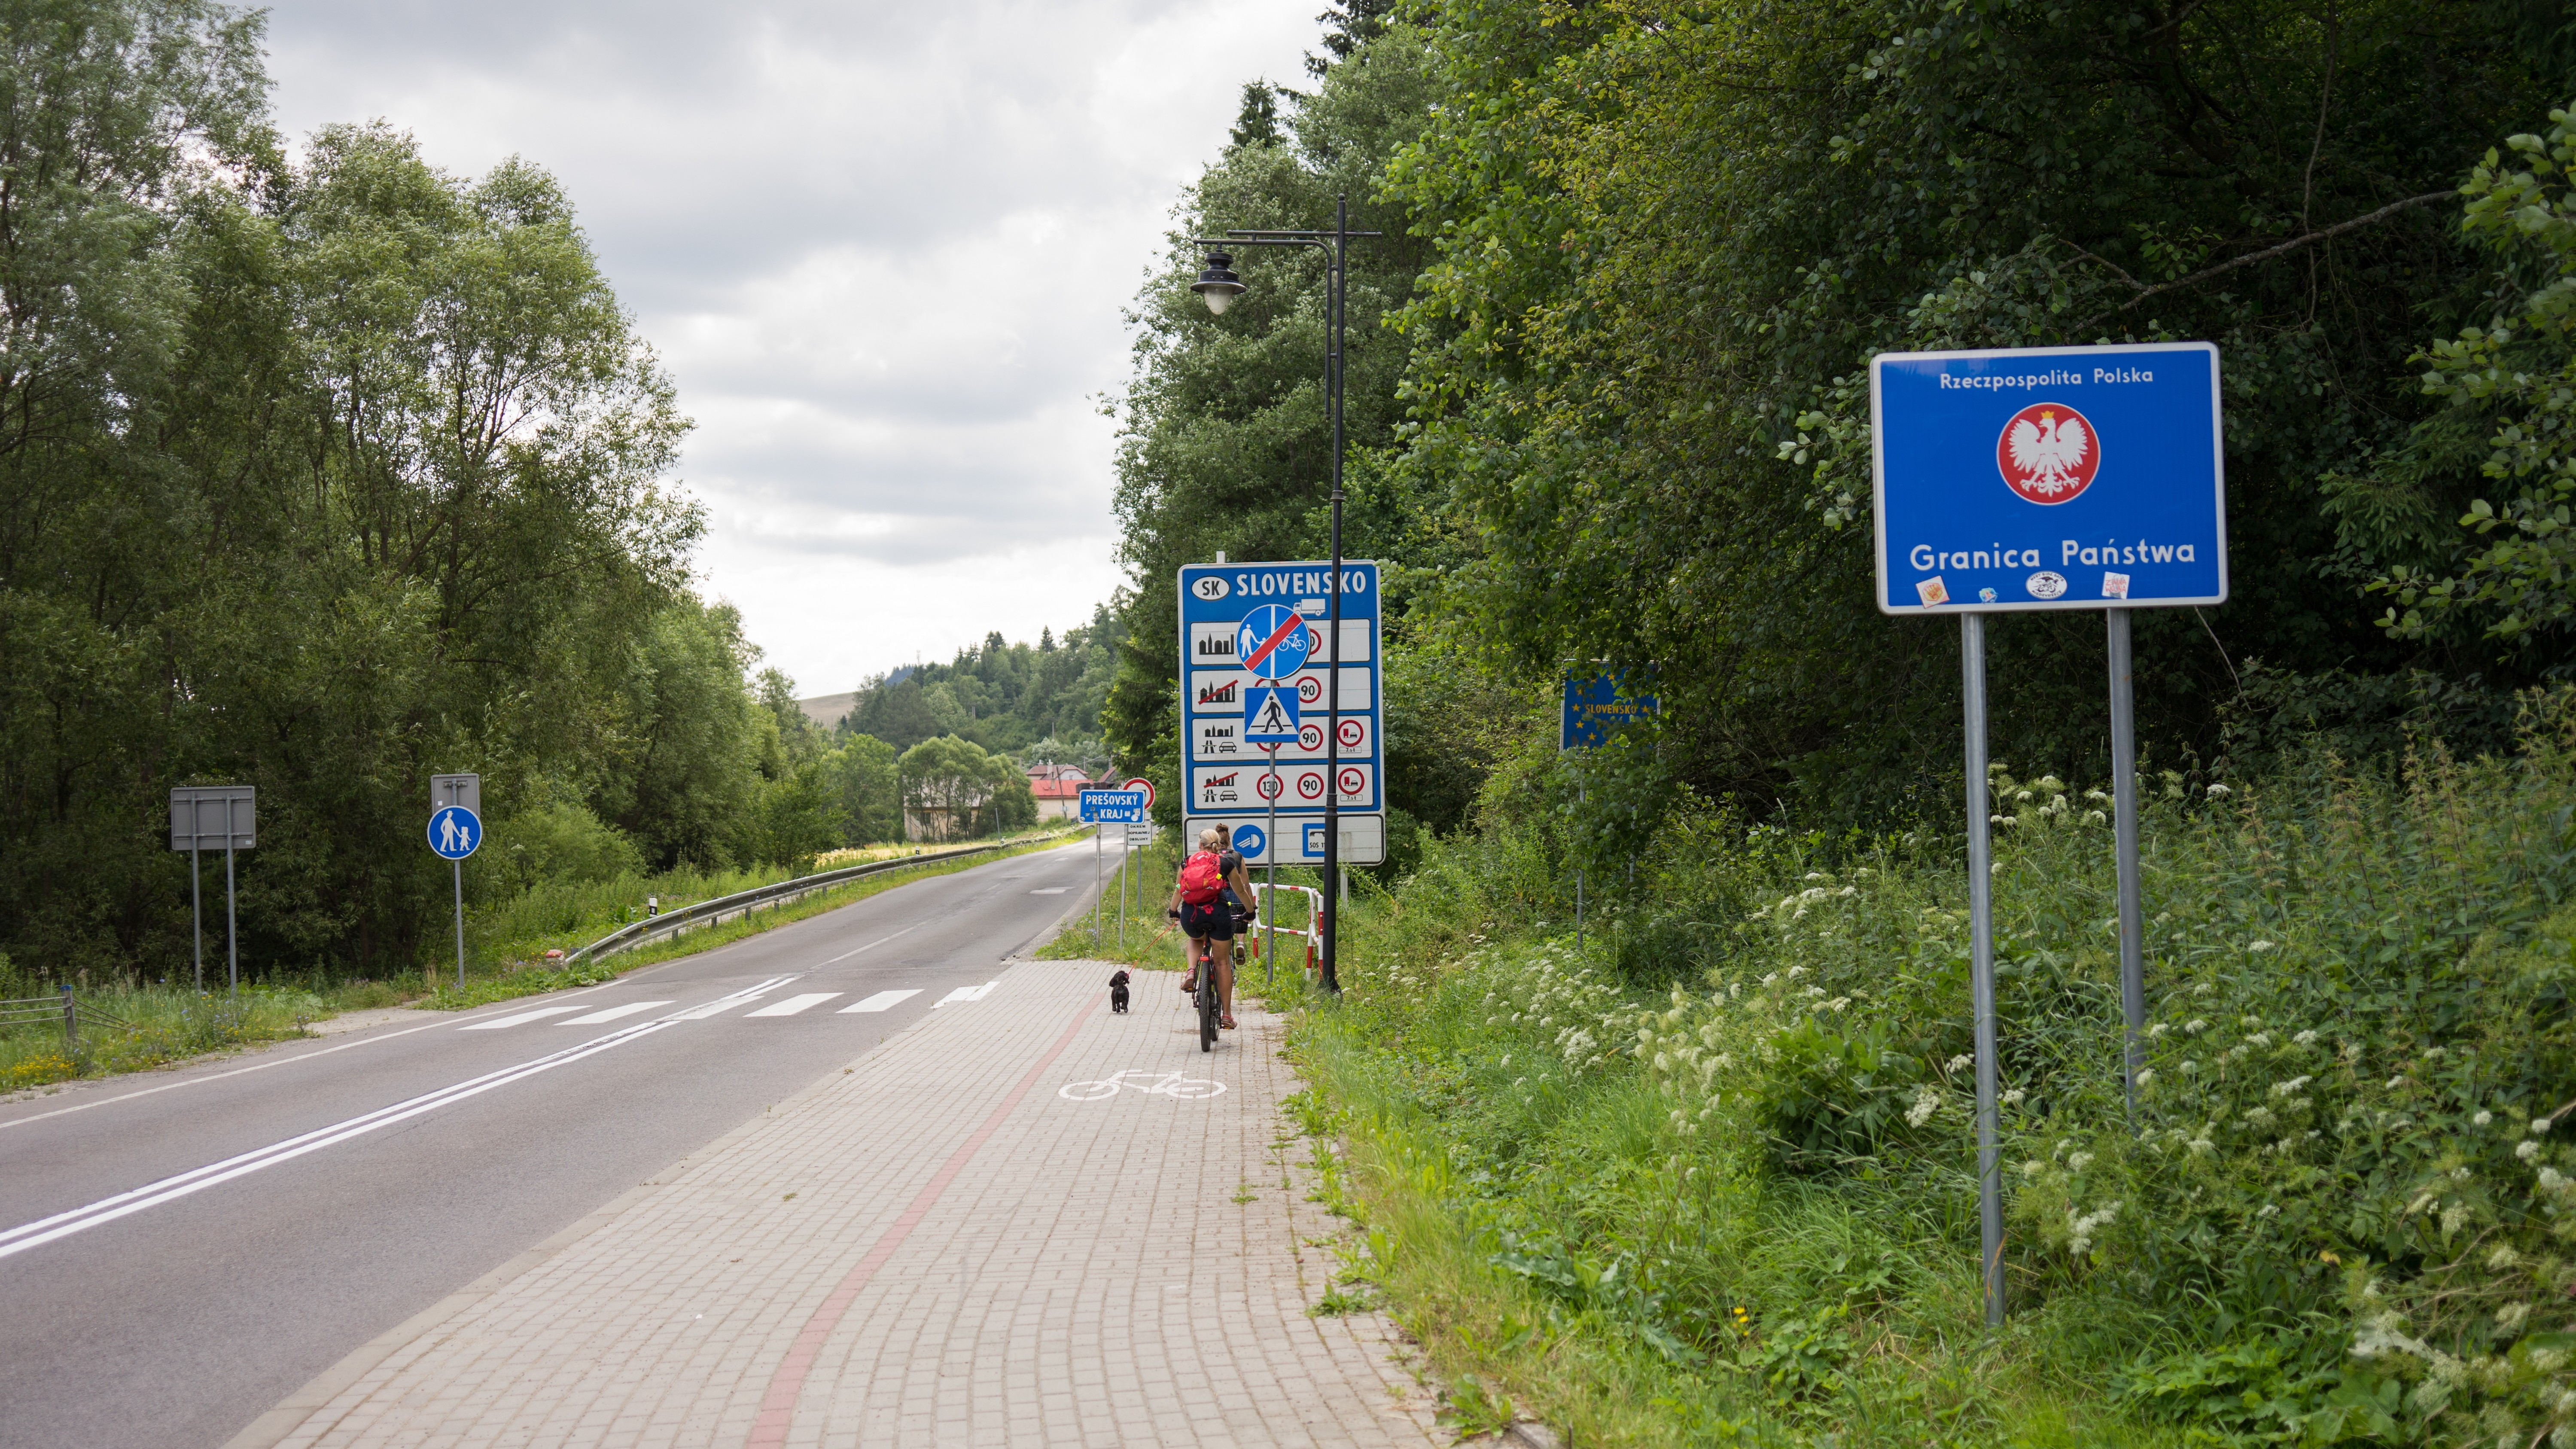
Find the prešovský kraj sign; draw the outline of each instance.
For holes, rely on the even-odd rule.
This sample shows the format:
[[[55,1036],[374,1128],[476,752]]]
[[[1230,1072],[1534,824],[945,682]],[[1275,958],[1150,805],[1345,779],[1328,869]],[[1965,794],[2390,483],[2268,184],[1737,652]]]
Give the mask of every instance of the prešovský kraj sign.
[[[1878,606],[1889,615],[2219,604],[2228,594],[2218,354],[2209,342],[1880,355],[1871,360]]]

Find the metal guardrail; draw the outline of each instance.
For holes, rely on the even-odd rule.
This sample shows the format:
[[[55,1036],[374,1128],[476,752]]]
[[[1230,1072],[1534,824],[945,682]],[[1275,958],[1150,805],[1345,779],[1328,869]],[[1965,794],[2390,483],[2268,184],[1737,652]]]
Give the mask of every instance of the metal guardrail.
[[[637,921],[564,955],[563,967],[586,961],[595,961],[658,938],[744,916],[755,908],[776,906],[861,877],[1024,846],[1076,835],[1081,831],[1062,831],[1013,841],[999,841],[941,852],[900,857],[804,876],[768,886],[715,898]]]

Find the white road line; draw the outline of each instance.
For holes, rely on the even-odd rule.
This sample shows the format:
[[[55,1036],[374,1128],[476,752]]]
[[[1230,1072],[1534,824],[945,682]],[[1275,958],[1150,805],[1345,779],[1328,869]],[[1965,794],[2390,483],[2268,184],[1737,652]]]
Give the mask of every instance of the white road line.
[[[978,986],[956,988],[939,1002],[934,1004],[934,1009],[953,1003],[963,1003],[980,1001],[1000,984],[997,980]]]
[[[674,1021],[690,1021],[710,1018],[734,1007],[755,999],[795,979],[795,975],[785,975],[770,979],[700,1006],[677,1013],[663,1020]]]
[[[644,1037],[692,1015],[684,1013],[630,1026],[547,1055],[436,1090],[61,1213],[0,1232],[0,1259],[293,1159],[551,1069]],[[794,979],[793,975],[774,978],[709,1004],[719,1008],[739,1003]]]
[[[657,1007],[672,1005],[668,1000],[630,1002],[628,1003],[555,1023],[560,1026],[582,1026],[602,1024]]]
[[[746,1014],[750,1017],[781,1017],[795,1015],[823,1002],[841,996],[840,992],[818,992],[798,995]]]
[[[1067,893],[1069,888],[1060,887],[1056,888],[1043,888],[1033,889],[1027,893],[1034,895],[1054,895]]]
[[[489,1020],[474,1022],[461,1026],[459,1030],[491,1030],[504,1029],[582,1010],[580,1005],[546,1007]]]
[[[0,1259],[336,1144],[647,1035],[669,1024],[667,1020],[640,1024],[602,1038],[414,1098],[40,1220],[0,1232]]]
[[[419,1032],[449,1027],[449,1022],[437,1021],[375,1036],[368,1036],[330,1047],[182,1080],[0,1122],[0,1131],[60,1116],[258,1071],[315,1060],[323,1056],[395,1039]],[[603,988],[595,986],[579,989],[585,993]]]
[[[882,1012],[920,993],[919,988],[881,991],[849,1006],[840,1009],[837,1014],[848,1014]]]
[[[915,925],[896,932],[827,960],[821,964],[827,965],[834,964],[903,936],[918,928],[919,922]]]

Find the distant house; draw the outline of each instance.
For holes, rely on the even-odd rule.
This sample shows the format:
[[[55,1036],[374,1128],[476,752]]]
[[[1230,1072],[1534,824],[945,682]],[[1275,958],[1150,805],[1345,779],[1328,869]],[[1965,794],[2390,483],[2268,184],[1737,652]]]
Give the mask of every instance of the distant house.
[[[1027,771],[1031,792],[1036,801],[1040,821],[1078,818],[1080,791],[1094,784],[1078,766],[1058,764],[1032,767]]]

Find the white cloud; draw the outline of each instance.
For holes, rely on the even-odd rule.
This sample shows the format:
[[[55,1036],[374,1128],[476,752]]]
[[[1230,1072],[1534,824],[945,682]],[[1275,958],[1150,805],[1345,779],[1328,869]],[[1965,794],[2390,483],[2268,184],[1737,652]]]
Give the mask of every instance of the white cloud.
[[[329,122],[382,118],[415,134],[434,163],[468,174],[519,154],[562,178],[611,277],[679,382],[682,405],[698,422],[681,473],[710,507],[705,586],[742,607],[751,636],[812,695],[842,690],[870,671],[948,653],[996,628],[1016,639],[1081,621],[1114,587],[1110,425],[1091,400],[1125,376],[1129,337],[1120,313],[1161,248],[1177,192],[1219,151],[1246,79],[1294,80],[1317,35],[1313,0],[1101,0],[603,5],[475,0],[435,8],[287,0],[271,5],[270,50],[279,120],[295,135]]]

